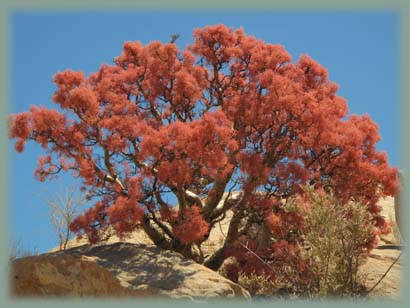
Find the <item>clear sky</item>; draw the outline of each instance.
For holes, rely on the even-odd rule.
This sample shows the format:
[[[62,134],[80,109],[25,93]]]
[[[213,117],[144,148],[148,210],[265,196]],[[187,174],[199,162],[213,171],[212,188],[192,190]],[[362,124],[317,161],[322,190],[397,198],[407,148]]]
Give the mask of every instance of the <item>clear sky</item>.
[[[379,132],[382,138],[377,149],[387,152],[391,165],[400,167],[399,154],[399,90],[398,86],[399,70],[399,23],[398,14],[392,11],[210,11],[185,11],[81,12],[65,12],[49,11],[45,12],[15,11],[11,19],[11,96],[10,113],[16,113],[28,110],[30,104],[43,105],[54,108],[51,98],[55,88],[50,78],[57,72],[68,69],[81,70],[87,73],[97,71],[102,63],[112,64],[112,59],[120,54],[124,42],[139,40],[146,44],[152,40],[169,41],[172,34],[180,34],[177,44],[182,48],[192,41],[192,29],[220,23],[236,28],[243,27],[246,33],[268,42],[283,45],[295,60],[303,53],[307,53],[329,70],[330,79],[340,85],[339,94],[347,99],[350,112],[360,114],[368,113],[379,126]],[[18,242],[27,249],[34,249],[38,252],[44,252],[57,245],[57,240],[52,231],[46,204],[40,196],[50,195],[59,190],[56,182],[39,183],[33,176],[37,158],[42,152],[39,146],[29,142],[23,155],[16,153],[10,141],[11,173],[12,179],[10,197],[13,242]],[[71,185],[72,179],[68,176],[61,179],[60,184]]]

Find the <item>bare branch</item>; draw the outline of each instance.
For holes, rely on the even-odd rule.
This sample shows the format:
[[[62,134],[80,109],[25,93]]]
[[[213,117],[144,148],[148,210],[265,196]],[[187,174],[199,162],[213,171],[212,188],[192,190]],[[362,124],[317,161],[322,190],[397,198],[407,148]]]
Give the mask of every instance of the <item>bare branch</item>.
[[[79,213],[79,207],[85,204],[85,197],[76,193],[75,187],[69,186],[65,188],[64,193],[60,192],[55,193],[55,195],[47,199],[46,199],[49,209],[51,222],[55,230],[57,236],[59,240],[59,249],[62,250],[66,249],[69,240],[72,234],[69,228],[69,226],[74,219]]]
[[[366,293],[366,295],[369,295],[386,276],[391,269],[398,261],[402,255],[402,251],[396,258],[393,262],[385,272],[380,278]]]
[[[193,192],[189,190],[185,190],[185,195],[186,199],[195,203],[196,204],[201,208],[203,208],[204,205],[201,199],[198,195]]]

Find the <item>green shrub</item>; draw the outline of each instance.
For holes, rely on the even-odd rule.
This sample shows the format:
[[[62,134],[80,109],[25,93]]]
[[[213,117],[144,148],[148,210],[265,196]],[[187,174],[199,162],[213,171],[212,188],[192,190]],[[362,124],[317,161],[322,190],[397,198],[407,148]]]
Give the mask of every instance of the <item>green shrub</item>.
[[[305,215],[305,225],[302,236],[303,242],[303,254],[309,261],[310,269],[308,293],[312,296],[341,296],[357,294],[361,288],[359,284],[359,267],[365,260],[369,252],[374,246],[375,236],[373,220],[365,205],[357,202],[351,202],[343,204],[337,202],[332,194],[319,194],[311,190],[306,190],[311,204]]]

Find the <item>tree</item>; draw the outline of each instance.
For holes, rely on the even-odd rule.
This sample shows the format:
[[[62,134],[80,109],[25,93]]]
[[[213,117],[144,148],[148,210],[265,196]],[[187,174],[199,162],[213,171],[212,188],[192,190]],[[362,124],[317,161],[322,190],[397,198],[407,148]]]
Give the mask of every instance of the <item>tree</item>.
[[[295,63],[283,46],[270,44],[245,34],[242,29],[231,29],[221,24],[193,30],[194,42],[182,51],[173,43],[151,42],[145,46],[138,42],[125,42],[122,52],[113,65],[105,65],[87,77],[81,72],[66,70],[53,76],[57,89],[52,99],[60,108],[55,110],[34,106],[29,111],[10,116],[10,138],[16,139],[15,150],[22,152],[27,141],[35,141],[44,148],[46,155],[39,159],[35,175],[41,181],[66,170],[82,180],[82,186],[96,204],[73,221],[70,227],[73,232],[86,235],[91,243],[97,242],[102,234],[111,227],[121,236],[141,227],[158,247],[176,251],[213,269],[219,268],[226,256],[226,252],[246,230],[248,224],[244,223],[251,209],[256,209],[266,217],[285,215],[281,200],[304,192],[300,187],[307,184],[320,189],[333,189],[335,198],[341,203],[356,200],[363,201],[372,215],[375,229],[382,229],[386,224],[376,203],[380,197],[396,194],[398,187],[396,169],[389,166],[386,154],[375,150],[375,145],[380,139],[377,126],[368,116],[349,115],[345,99],[337,95],[338,86],[329,80],[327,70],[308,56],[303,54]],[[224,244],[211,256],[204,258],[200,246],[208,237],[215,224],[223,218],[229,209],[234,212]],[[166,194],[175,194],[179,207],[173,207],[165,201]]]
[[[49,208],[50,216],[50,220],[58,238],[59,244],[59,250],[66,250],[69,239],[72,237],[72,233],[69,227],[75,218],[79,215],[80,211],[80,207],[86,203],[86,198],[81,194],[77,191],[76,186],[67,186],[63,192],[58,192],[53,196],[47,199],[47,204]]]

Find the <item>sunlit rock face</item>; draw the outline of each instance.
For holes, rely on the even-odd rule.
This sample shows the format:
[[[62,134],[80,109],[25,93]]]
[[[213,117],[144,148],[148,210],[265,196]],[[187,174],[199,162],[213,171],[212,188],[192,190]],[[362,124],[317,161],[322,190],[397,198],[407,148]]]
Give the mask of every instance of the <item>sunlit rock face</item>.
[[[197,299],[230,298],[250,299],[249,293],[238,285],[207,268],[183,257],[177,253],[162,250],[156,247],[122,242],[95,246],[84,245],[64,251],[46,254],[14,260],[12,267],[11,276],[12,294],[18,296],[138,296],[178,298]]]

